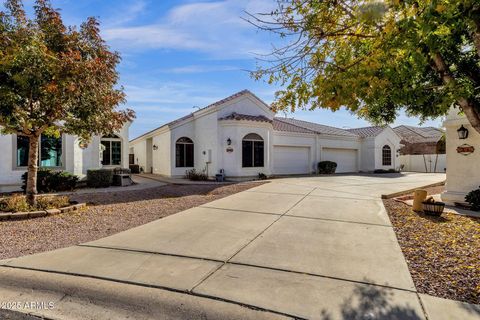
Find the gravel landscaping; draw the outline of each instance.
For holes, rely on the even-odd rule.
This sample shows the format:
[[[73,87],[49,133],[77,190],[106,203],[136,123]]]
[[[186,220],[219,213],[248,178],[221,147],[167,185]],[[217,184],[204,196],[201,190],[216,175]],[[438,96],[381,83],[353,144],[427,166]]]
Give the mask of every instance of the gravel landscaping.
[[[443,213],[442,217],[434,217],[412,211],[410,206],[392,199],[383,201],[389,215],[416,287],[419,292],[439,297],[457,300],[476,304],[480,304],[480,219],[447,213]],[[433,188],[427,188],[429,195],[439,193],[443,190],[443,186]]]
[[[89,203],[88,208],[80,211],[27,220],[0,222],[0,259],[11,258],[61,248],[99,239],[188,209],[259,185],[264,182],[251,182],[238,184],[220,185],[169,185],[142,190],[72,195],[71,200]]]

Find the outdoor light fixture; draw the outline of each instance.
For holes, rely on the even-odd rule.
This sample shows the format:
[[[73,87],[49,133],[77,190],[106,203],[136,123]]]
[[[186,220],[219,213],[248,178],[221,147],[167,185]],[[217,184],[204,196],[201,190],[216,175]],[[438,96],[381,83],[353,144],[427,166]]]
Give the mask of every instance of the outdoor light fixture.
[[[461,126],[457,131],[459,138],[460,139],[466,139],[468,138],[468,134],[469,132],[467,128],[465,128],[462,124]]]
[[[154,151],[158,150],[158,146],[157,145],[153,145],[153,150],[156,150]]]
[[[229,137],[227,140],[227,145],[231,145],[232,143],[232,141]]]

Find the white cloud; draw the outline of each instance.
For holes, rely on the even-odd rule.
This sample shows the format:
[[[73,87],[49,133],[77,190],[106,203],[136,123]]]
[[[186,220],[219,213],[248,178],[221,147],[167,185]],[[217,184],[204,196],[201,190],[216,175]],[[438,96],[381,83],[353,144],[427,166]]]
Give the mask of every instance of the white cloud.
[[[128,23],[136,19],[145,12],[148,3],[144,0],[133,0],[132,2],[118,6],[115,6],[115,12],[113,17],[104,21],[104,26],[111,28],[116,26],[120,26]]]
[[[189,107],[207,105],[219,99],[218,94],[220,90],[217,87],[192,85],[187,83],[182,83],[178,82],[157,84],[153,82],[143,82],[132,85],[126,85],[125,90],[129,104],[133,104],[134,109],[136,105],[154,104],[171,105],[184,105],[181,107],[185,108],[185,105]]]
[[[257,53],[269,53],[270,47],[263,34],[259,34],[253,26],[241,19],[244,9],[254,12],[267,10],[274,2],[270,0],[251,0],[247,1],[237,0],[226,0],[216,2],[199,2],[180,5],[173,8],[158,22],[151,24],[136,26],[122,26],[106,28],[103,32],[105,39],[114,46],[123,50],[130,49],[142,51],[154,48],[161,49],[195,50],[206,53],[216,58],[236,58],[243,57]]]

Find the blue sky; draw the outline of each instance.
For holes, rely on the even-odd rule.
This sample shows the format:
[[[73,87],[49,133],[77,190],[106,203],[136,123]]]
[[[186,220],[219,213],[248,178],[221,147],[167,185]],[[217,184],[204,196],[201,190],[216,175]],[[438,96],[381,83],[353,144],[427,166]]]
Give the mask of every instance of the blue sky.
[[[119,51],[123,59],[119,69],[122,83],[127,94],[127,106],[133,108],[137,114],[137,118],[130,128],[130,139],[195,110],[195,106],[202,107],[244,89],[249,89],[268,103],[272,102],[276,88],[267,84],[251,79],[247,71],[255,68],[257,54],[268,53],[273,43],[278,43],[277,39],[268,34],[259,31],[240,18],[245,16],[245,12],[267,12],[272,6],[275,0],[174,1],[162,0],[52,0],[54,7],[61,9],[65,23],[78,25],[89,16],[94,16],[99,18],[103,35],[113,49]],[[301,119],[339,127],[356,127],[369,125],[366,121],[358,119],[345,110],[338,111],[334,113],[328,110],[298,111],[289,116]],[[400,115],[395,124],[417,125],[419,120]],[[427,122],[423,125],[440,126],[440,120]],[[25,5],[30,8],[34,0],[25,0]]]

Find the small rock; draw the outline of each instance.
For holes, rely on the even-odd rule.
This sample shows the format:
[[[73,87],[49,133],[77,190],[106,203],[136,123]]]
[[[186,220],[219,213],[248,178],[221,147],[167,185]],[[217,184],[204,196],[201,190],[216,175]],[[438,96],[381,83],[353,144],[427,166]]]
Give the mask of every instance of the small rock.
[[[60,214],[61,212],[61,210],[57,209],[48,209],[50,210],[46,210],[47,214],[49,215],[53,215]]]

